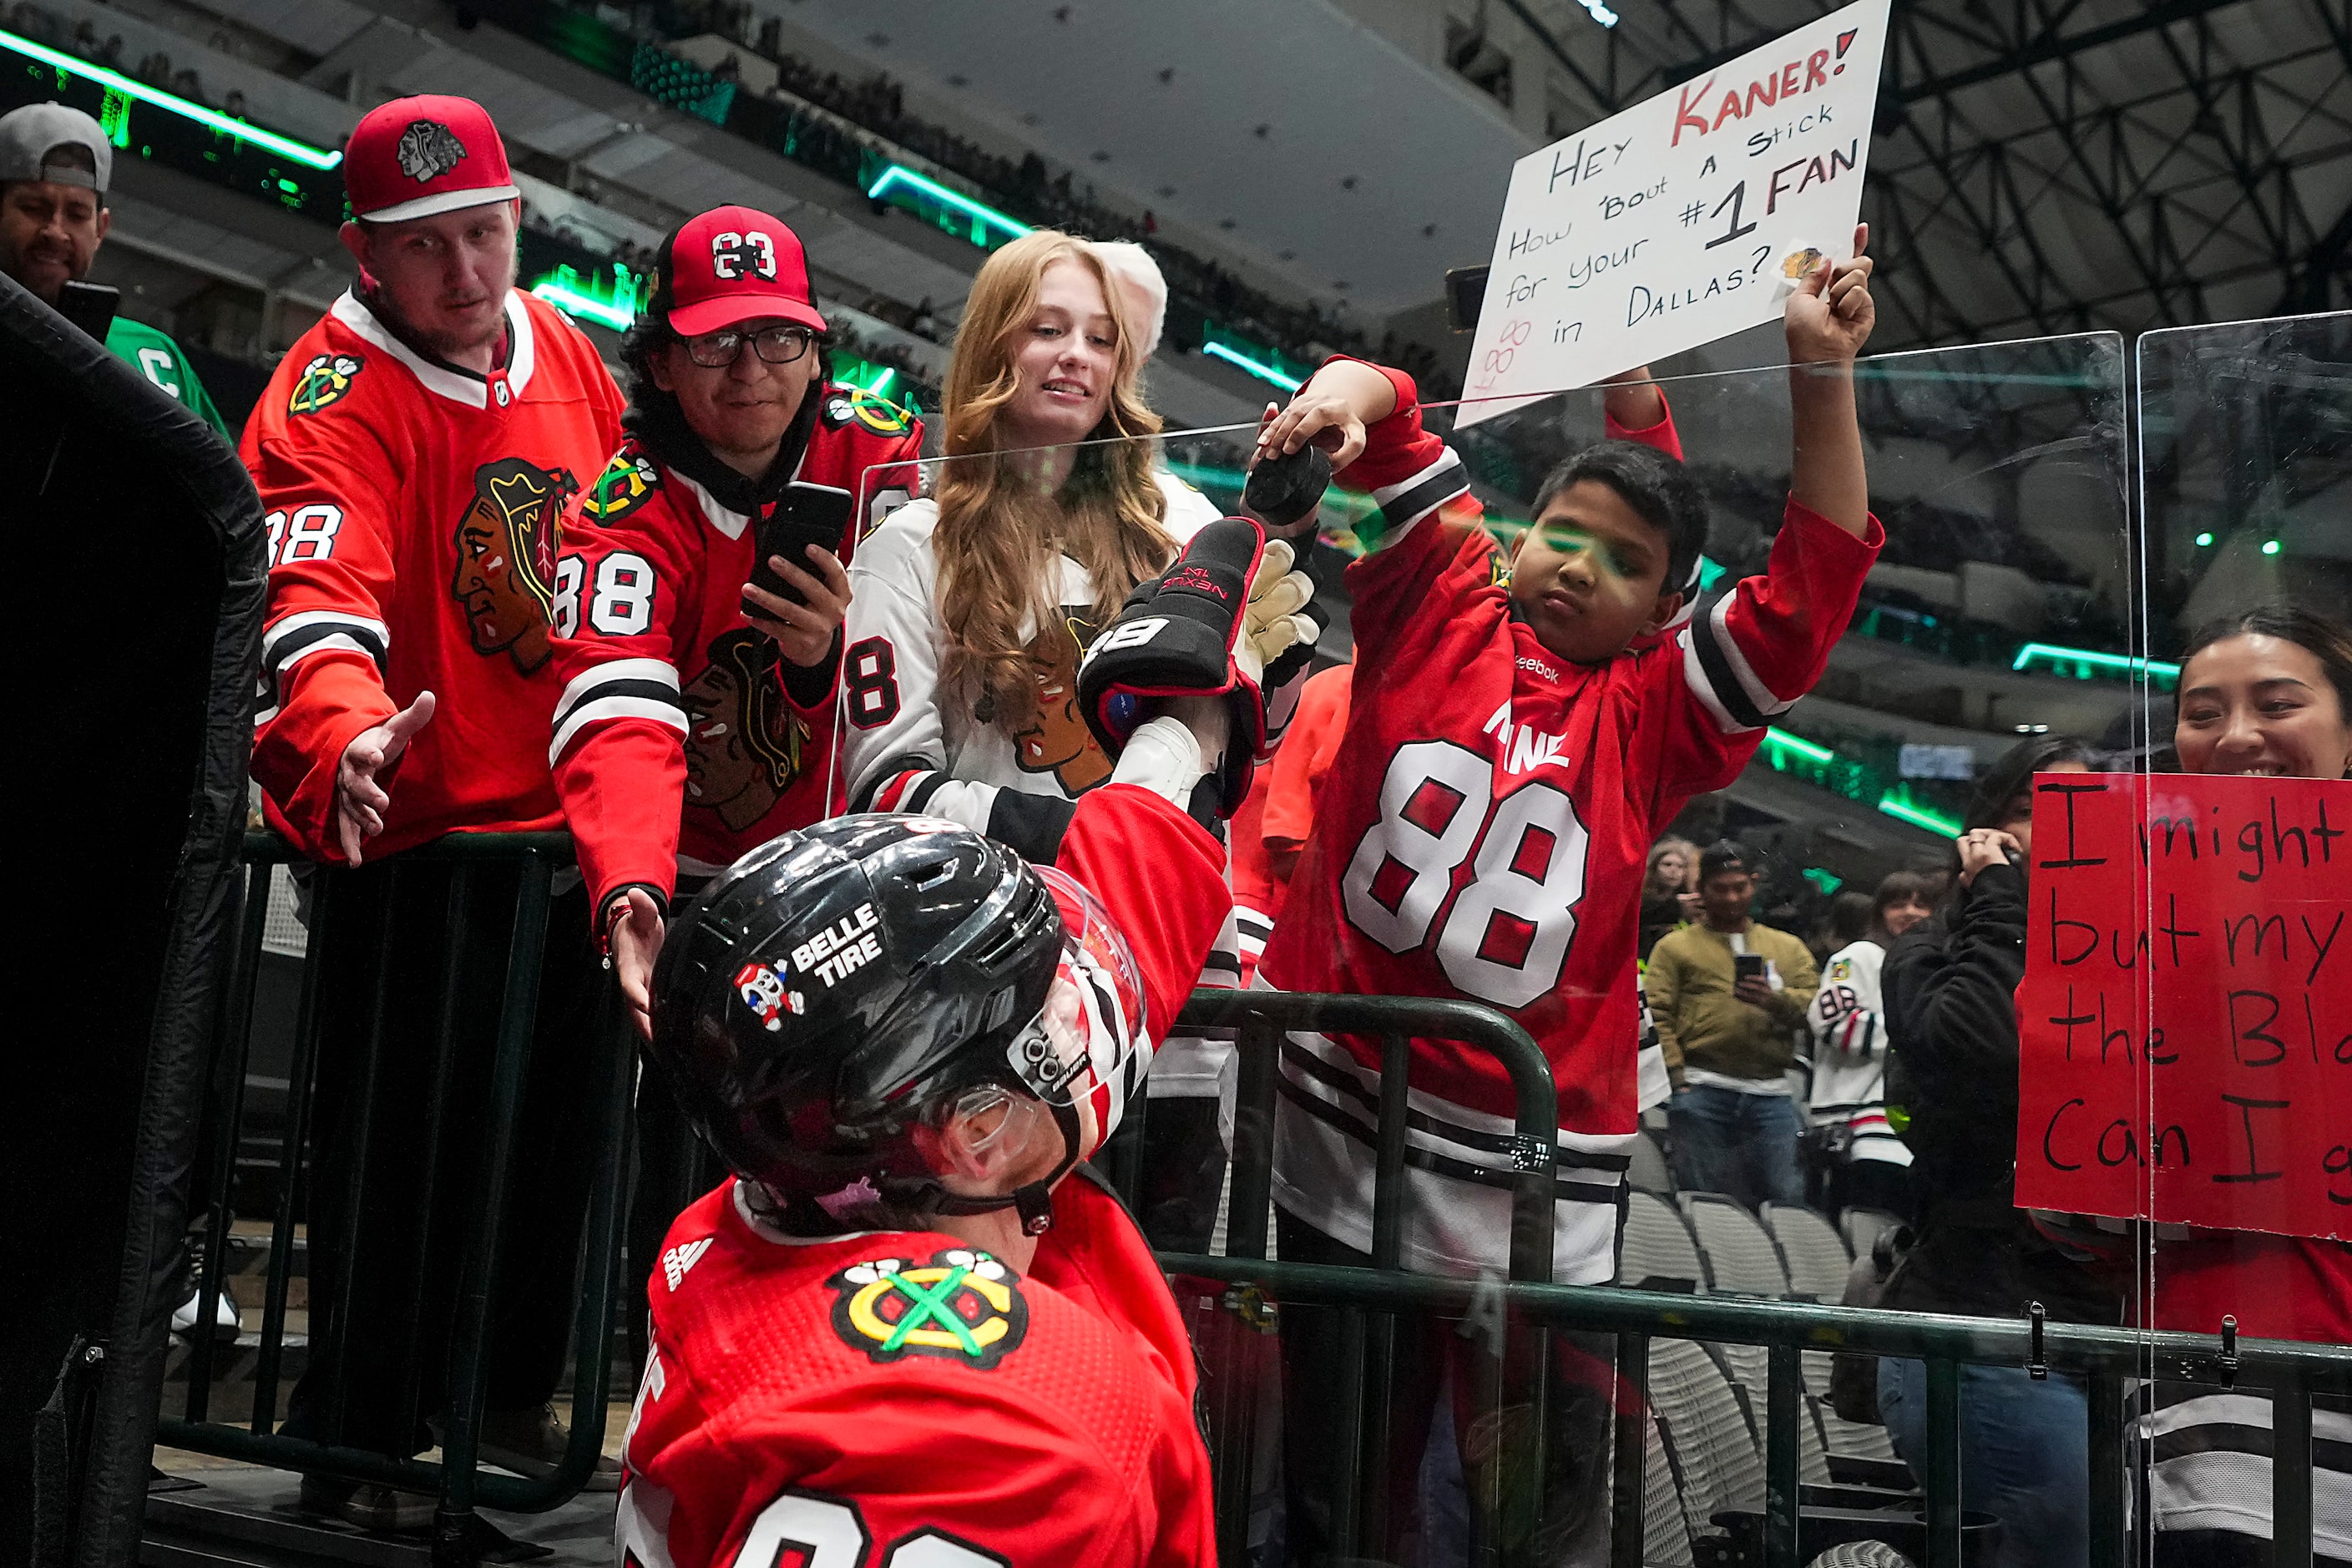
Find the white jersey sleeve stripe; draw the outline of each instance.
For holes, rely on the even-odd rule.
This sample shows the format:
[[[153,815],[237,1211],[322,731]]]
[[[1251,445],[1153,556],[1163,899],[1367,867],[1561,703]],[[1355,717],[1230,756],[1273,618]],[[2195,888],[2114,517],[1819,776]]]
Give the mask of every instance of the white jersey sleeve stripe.
[[[1458,455],[1447,447],[1437,460],[1417,473],[1395,484],[1374,489],[1370,495],[1381,512],[1382,524],[1378,540],[1367,542],[1372,549],[1385,549],[1402,541],[1420,521],[1470,489],[1466,469]]]
[[[573,737],[587,726],[596,723],[631,718],[649,720],[675,730],[683,737],[689,728],[683,709],[673,700],[666,701],[640,695],[611,694],[593,698],[578,705],[557,729],[550,751],[550,765],[553,766]]]
[[[675,667],[668,661],[644,657],[606,660],[590,666],[569,682],[558,700],[554,710],[559,723],[571,708],[598,687],[617,680],[654,681],[674,691],[680,689],[680,680]]]

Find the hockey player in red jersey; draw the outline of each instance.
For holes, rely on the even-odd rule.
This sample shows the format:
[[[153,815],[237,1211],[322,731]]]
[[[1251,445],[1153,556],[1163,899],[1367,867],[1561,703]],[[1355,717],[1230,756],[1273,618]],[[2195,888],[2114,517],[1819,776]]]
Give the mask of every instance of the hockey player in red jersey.
[[[1488,539],[1461,458],[1422,426],[1411,378],[1355,361],[1330,361],[1260,435],[1259,458],[1325,443],[1344,482],[1377,502],[1371,552],[1349,569],[1357,660],[1349,725],[1318,804],[1318,826],[1259,968],[1279,989],[1464,998],[1501,1007],[1523,1025],[1549,1058],[1559,1091],[1554,1279],[1570,1284],[1608,1281],[1637,1105],[1635,939],[1646,847],[1691,795],[1729,784],[1759,746],[1766,726],[1811,686],[1845,626],[1883,534],[1869,510],[1851,366],[1874,320],[1859,230],[1853,261],[1823,265],[1801,283],[1785,311],[1794,437],[1790,495],[1767,571],[1682,619],[1707,526],[1705,495],[1678,463],[1636,442],[1607,441],[1562,463],[1538,491],[1533,522],[1507,558]],[[1446,1041],[1412,1042],[1413,1132],[1402,1200],[1406,1266],[1455,1276],[1507,1267],[1514,1098],[1498,1061]],[[1284,1044],[1274,1193],[1285,1260],[1368,1262],[1381,1043],[1300,1030]],[[1289,1441],[1292,1548],[1307,1562],[1324,1550],[1335,1453],[1309,1423]],[[1392,1412],[1397,1472],[1409,1497],[1440,1363],[1465,1343],[1437,1335]],[[1286,1314],[1284,1354],[1295,1390],[1324,1385],[1333,1334],[1320,1313]],[[1577,1442],[1555,1439],[1552,1453],[1577,1475],[1554,1520],[1598,1508],[1604,1475],[1575,1468]],[[1595,1401],[1555,1397],[1555,1420],[1593,1412]]]
[[[454,1119],[427,1173],[415,1131],[433,1099],[436,1058],[449,1064],[439,1103],[463,1108],[485,1098],[507,962],[485,933],[513,929],[519,878],[510,867],[478,867],[459,904],[447,863],[408,863],[401,852],[453,831],[554,826],[558,809],[543,742],[557,689],[549,639],[555,553],[565,500],[603,465],[620,437],[621,399],[593,345],[557,311],[514,288],[519,194],[490,116],[469,100],[439,96],[395,100],[364,115],[347,143],[343,170],[354,219],[341,229],[360,279],[285,356],[246,429],[242,452],[267,511],[270,568],[253,768],[269,824],[312,858],[353,868],[327,879],[313,952],[320,983],[310,1252],[320,1335],[289,1417],[292,1433],[404,1457],[427,1446],[439,1402],[456,1289],[438,1249],[415,1268],[425,1237],[464,1234],[449,1205],[472,1199],[484,1142]],[[543,1472],[562,1441],[548,1403],[561,1372],[587,1176],[585,1142],[568,1130],[587,1016],[601,991],[583,896],[554,900],[538,984],[538,1043],[513,1159],[512,1205],[497,1300],[483,1457],[510,1468]],[[304,1503],[372,1528],[428,1523],[429,1497],[311,1478]],[[362,1171],[368,1208],[362,1252],[345,1204]],[[417,1211],[421,1192],[439,1193],[440,1215]]]
[[[641,1033],[648,1029],[646,989],[667,903],[682,873],[698,880],[780,833],[819,821],[839,804],[832,788],[833,695],[849,584],[844,569],[862,531],[912,492],[923,427],[908,414],[862,390],[828,382],[825,321],[813,300],[800,238],[779,218],[732,205],[693,217],[661,245],[651,302],[622,344],[632,384],[626,439],[575,504],[553,572],[556,701],[549,757],[601,931],[608,935],[621,988]],[[752,581],[761,563],[789,586],[785,595]]]
[[[1118,742],[1112,780],[1079,800],[1053,868],[1040,870],[970,828],[940,820],[878,814],[835,818],[755,850],[709,885],[666,942],[655,973],[653,1056],[673,1076],[696,1126],[738,1175],[678,1218],[651,1282],[652,1346],[625,1442],[618,1560],[646,1568],[801,1562],[834,1568],[1211,1564],[1215,1559],[1208,1460],[1194,1420],[1192,1353],[1174,1302],[1131,1215],[1079,1165],[1111,1132],[1230,909],[1222,844],[1176,803],[1237,799],[1245,773],[1254,737],[1226,742],[1239,684],[1224,679],[1260,540],[1256,524],[1234,520],[1204,527],[1160,583],[1192,571],[1225,585],[1218,636],[1180,652],[1216,673],[1134,668],[1132,690],[1225,692],[1176,700]]]

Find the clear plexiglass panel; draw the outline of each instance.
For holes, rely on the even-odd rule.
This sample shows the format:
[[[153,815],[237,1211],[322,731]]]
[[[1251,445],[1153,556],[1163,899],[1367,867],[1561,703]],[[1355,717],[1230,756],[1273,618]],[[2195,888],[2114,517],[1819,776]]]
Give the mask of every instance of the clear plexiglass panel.
[[[2344,1348],[2352,1338],[2352,314],[2336,313],[2149,332],[2136,344],[2142,504],[2146,520],[2147,721],[2158,773],[2123,810],[2143,851],[2145,960],[2138,975],[2137,1105],[2113,1103],[2123,1071],[2077,1090],[2086,1100],[2067,1129],[2085,1166],[2071,1179],[2095,1188],[2116,1160],[2134,1202],[2096,1205],[2148,1220],[2147,1321],[2152,1328],[2238,1340],[2239,1375],[2162,1376],[2134,1392],[2132,1415],[2148,1441],[2148,1515],[2158,1548],[2178,1561],[2230,1561],[2276,1535],[2281,1561],[2303,1561],[2304,1530],[2320,1561],[2352,1558],[2352,1487],[2344,1456],[2352,1427]],[[2113,953],[2082,967],[2115,971]]]
[[[2131,1322],[2131,1268],[2095,1268],[2016,1206],[2020,1049],[2012,995],[2025,968],[2023,875],[2000,901],[1958,889],[1956,838],[1971,826],[2029,837],[2038,767],[2143,767],[2147,595],[2129,523],[2125,350],[2118,337],[2093,334],[1865,358],[1853,371],[1850,406],[1883,546],[1870,563],[1790,515],[1791,474],[1834,472],[1844,437],[1796,449],[1795,405],[1838,375],[1776,367],[1559,394],[1460,433],[1446,406],[1421,411],[1433,441],[1408,459],[1391,440],[1333,484],[1307,563],[1328,621],[1295,724],[1230,833],[1245,964],[1290,988],[1485,1001],[1529,1032],[1553,1068],[1560,1122],[1514,1146],[1510,1100],[1482,1048],[1422,1035],[1393,1205],[1375,1197],[1381,1054],[1337,1027],[1289,1029],[1278,1047],[1171,1028],[1106,1164],[1165,1255],[1269,1253],[1274,1261],[1178,1280],[1200,1346],[1224,1531],[1266,1561],[1456,1562],[1490,1545],[1528,1561],[1687,1563],[1726,1535],[1763,1560],[1772,1333],[1712,1343],[1674,1337],[1675,1294],[1838,1300],[1879,1237],[1919,1238],[1886,1306],[2020,1324],[2037,1300],[2053,1323]],[[838,734],[849,800],[952,815],[1036,852],[1111,772],[1076,706],[1076,668],[1128,590],[1108,570],[1120,496],[1173,542],[1241,504],[1255,430],[1239,427],[931,460],[858,549]],[[1925,1560],[1929,1370],[1918,1361],[1801,1355],[1797,1458],[1808,1557],[1838,1541],[1821,1508],[1866,1515],[1843,1528]],[[2062,1368],[2035,1379],[2008,1347],[1961,1371],[1957,1522],[1973,1562],[2000,1531],[2082,1541],[2092,1515],[2086,1380]],[[1513,570],[1591,577],[1569,597],[1667,592],[1665,556],[1610,554],[1663,505],[1651,468],[1537,511],[1547,475],[1612,435],[1674,450],[1706,515],[1695,613],[1598,652],[1539,596],[1511,609]],[[1475,1293],[1437,1309],[1302,1287],[1299,1265],[1339,1263],[1492,1282],[1508,1270],[1514,1150],[1550,1179],[1553,1279],[1642,1289],[1659,1310],[1645,1362],[1573,1304],[1507,1310]],[[1018,616],[967,591],[1013,562]],[[1639,982],[1660,1015],[1653,1054],[1629,1002]],[[1636,668],[1650,672],[1610,699],[1572,695]],[[1702,881],[1703,852],[1727,844],[1738,858]],[[1272,1221],[1233,1202],[1273,1192]]]

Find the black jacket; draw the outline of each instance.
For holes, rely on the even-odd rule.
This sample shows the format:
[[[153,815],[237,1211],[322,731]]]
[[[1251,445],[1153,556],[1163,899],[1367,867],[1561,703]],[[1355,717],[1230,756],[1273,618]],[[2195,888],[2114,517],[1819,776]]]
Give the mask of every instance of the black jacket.
[[[1980,871],[1945,915],[1908,932],[1890,950],[1882,981],[1895,1065],[1887,1098],[1908,1111],[1915,1191],[1924,1194],[1920,1240],[1889,1286],[1884,1305],[1896,1309],[2023,1316],[2029,1300],[2042,1300],[2053,1321],[2111,1323],[2119,1321],[2120,1300],[2044,1239],[2013,1203],[2019,1061],[2015,994],[2025,972],[2026,884],[2018,869],[1998,865]]]

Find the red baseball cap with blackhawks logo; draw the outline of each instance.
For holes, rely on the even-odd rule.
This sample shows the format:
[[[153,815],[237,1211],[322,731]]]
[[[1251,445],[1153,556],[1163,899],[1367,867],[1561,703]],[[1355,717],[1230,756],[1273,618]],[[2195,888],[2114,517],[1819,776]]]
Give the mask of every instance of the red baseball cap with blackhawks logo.
[[[802,242],[790,227],[774,216],[745,206],[729,205],[703,213],[680,226],[661,247],[651,310],[663,315],[671,329],[683,336],[695,336],[755,319],[781,318],[821,333],[829,330],[813,299]]]
[[[370,111],[359,123],[345,144],[343,172],[349,203],[355,217],[381,223],[399,222],[519,197],[500,135],[487,110],[468,98],[443,95],[423,95],[392,100]]]

